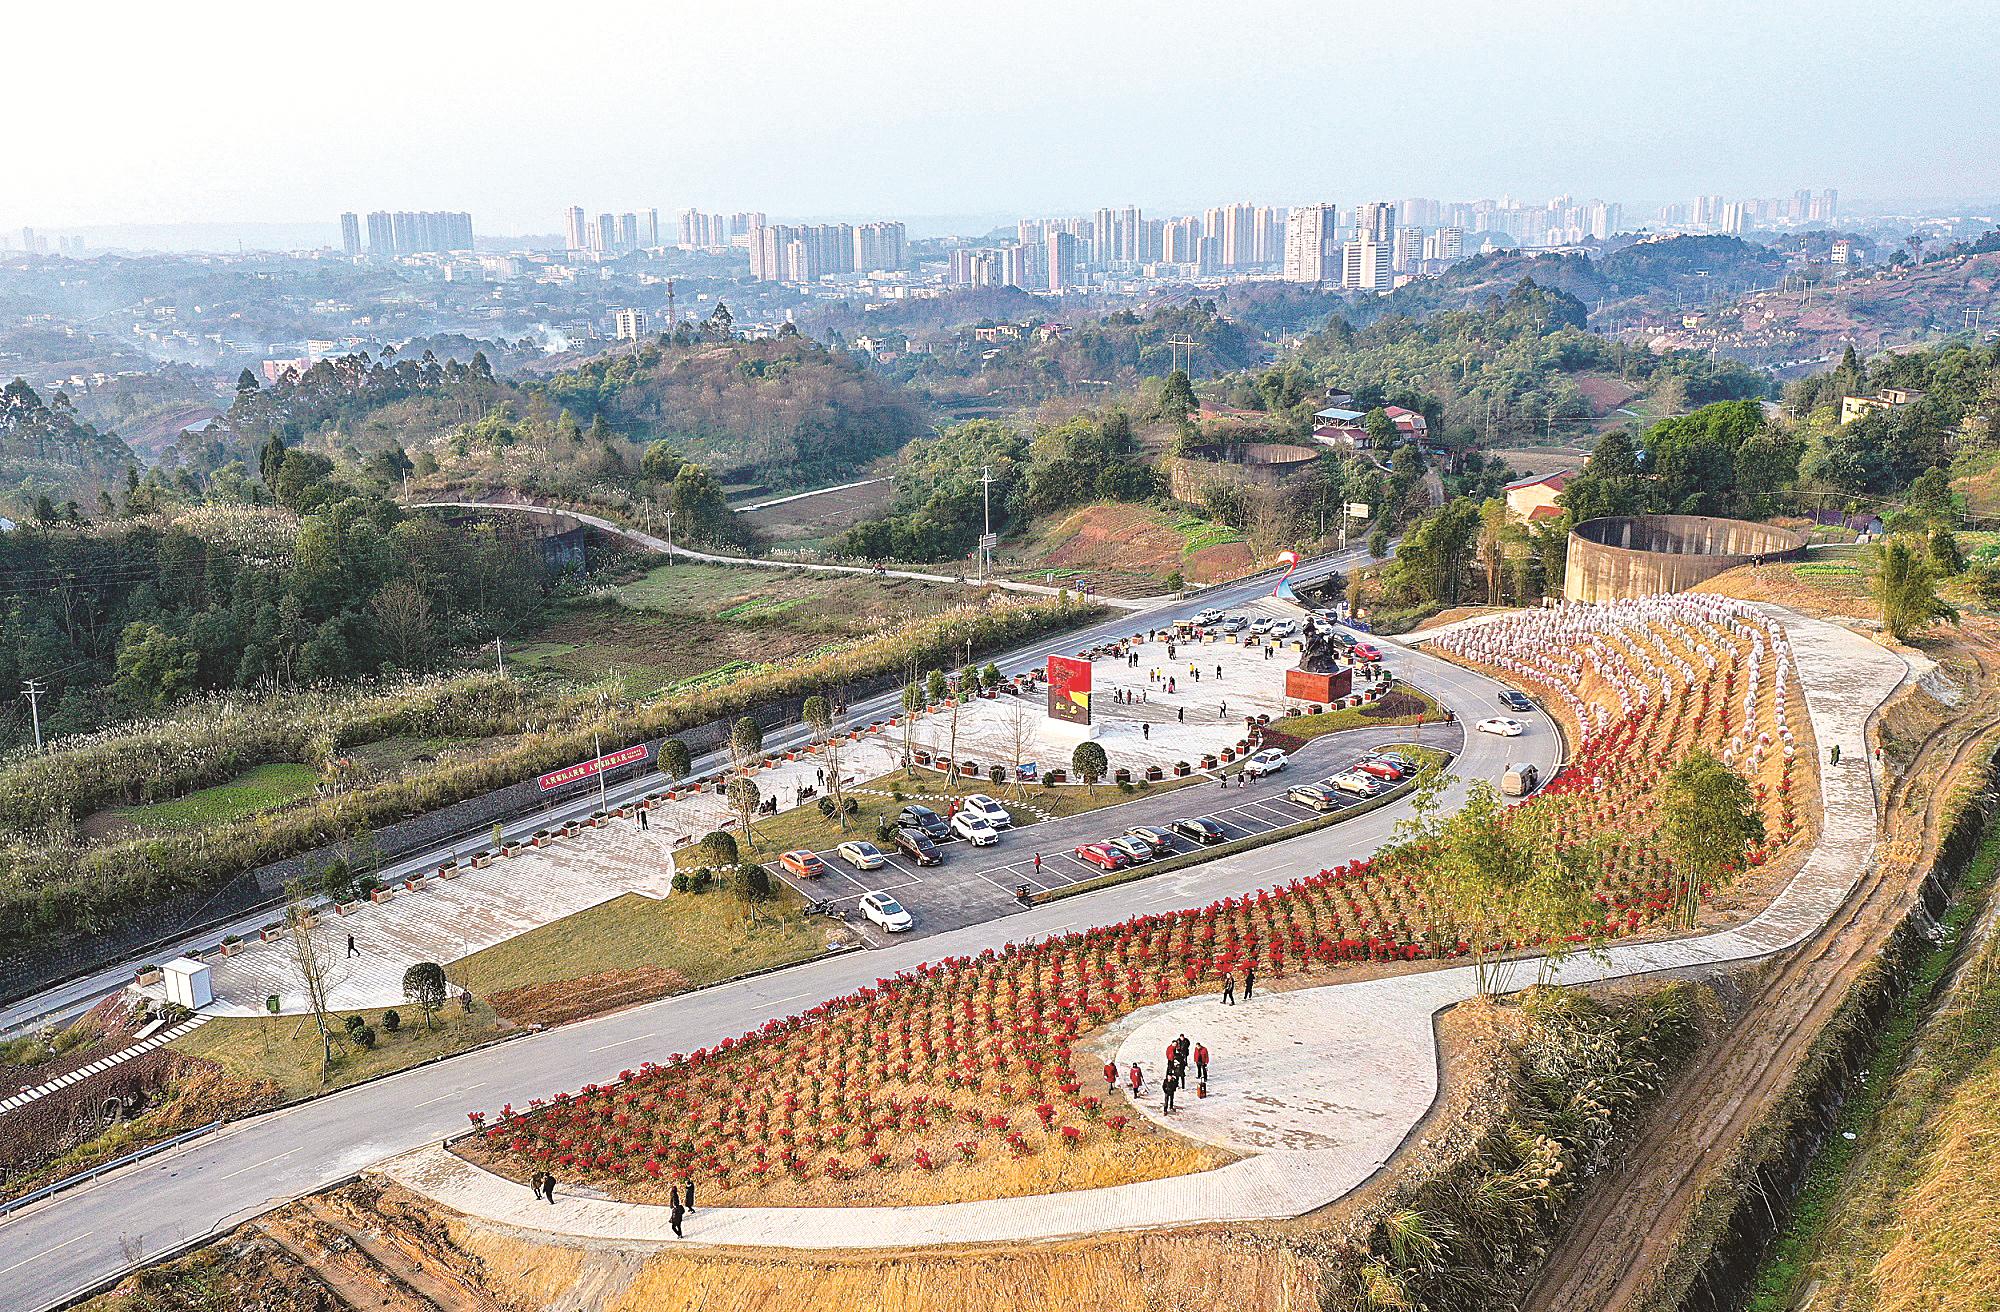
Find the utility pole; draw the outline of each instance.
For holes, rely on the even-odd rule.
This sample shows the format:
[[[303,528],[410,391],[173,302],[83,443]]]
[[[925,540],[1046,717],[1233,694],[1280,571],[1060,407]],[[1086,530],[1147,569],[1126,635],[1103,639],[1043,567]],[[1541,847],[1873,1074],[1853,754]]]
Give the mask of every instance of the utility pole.
[[[991,569],[993,536],[991,528],[990,497],[990,487],[992,480],[989,466],[982,464],[982,495],[984,510],[984,529],[980,543],[980,577],[982,582],[986,580]]]
[[[1194,339],[1184,334],[1168,339],[1166,344],[1170,345],[1170,358],[1173,368],[1180,369],[1186,367],[1181,364],[1181,354],[1184,349],[1187,354],[1187,365],[1191,367],[1193,360],[1193,353],[1198,344]]]
[[[667,330],[670,340],[677,326],[677,314],[675,302],[675,282],[670,277],[667,281],[667,301],[669,325]]]
[[[664,517],[666,525],[666,537],[667,555],[670,563],[674,555],[673,538],[673,521],[675,513],[671,508],[661,512]]]
[[[501,637],[497,636],[494,641],[496,657],[496,671],[501,677],[505,677],[504,657]]]
[[[35,745],[38,752],[44,748],[39,722],[38,699],[46,690],[38,680],[30,679],[25,682],[24,694],[30,703]]]
[[[605,770],[602,763],[601,737],[600,732],[593,730],[594,762],[600,786],[600,811],[608,811],[607,788],[605,777]]]

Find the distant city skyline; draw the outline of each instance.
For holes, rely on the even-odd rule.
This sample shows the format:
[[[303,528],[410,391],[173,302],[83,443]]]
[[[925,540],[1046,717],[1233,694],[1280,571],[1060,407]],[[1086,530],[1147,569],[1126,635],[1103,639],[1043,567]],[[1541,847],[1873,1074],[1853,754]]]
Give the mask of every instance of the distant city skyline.
[[[171,9],[117,14],[117,39],[75,46],[74,14],[39,6],[11,18],[20,47],[74,50],[76,58],[25,62],[0,89],[6,122],[38,124],[34,167],[0,198],[0,228],[325,223],[374,208],[470,210],[486,233],[556,233],[568,198],[614,194],[650,209],[762,210],[792,223],[892,216],[925,233],[925,217],[1084,212],[1107,204],[1186,214],[1238,195],[1286,205],[1400,195],[1605,197],[1638,211],[1705,193],[1744,195],[1834,186],[1855,203],[1975,202],[2000,194],[2000,106],[1989,93],[2000,30],[1990,4],[1945,0],[1918,8],[1853,0],[1665,0],[1651,6],[1489,5],[1443,0],[1370,10],[1366,22],[1308,3],[1073,5],[1024,0],[1005,23],[965,24],[986,8],[880,0],[786,11],[784,40],[771,40],[768,12],[603,4],[561,62],[533,57],[504,10],[446,5],[399,12],[391,26],[328,22],[323,12],[215,0],[193,21]],[[203,69],[228,68],[233,112],[190,90]],[[617,86],[616,114],[587,112]],[[105,94],[73,94],[83,76]]]

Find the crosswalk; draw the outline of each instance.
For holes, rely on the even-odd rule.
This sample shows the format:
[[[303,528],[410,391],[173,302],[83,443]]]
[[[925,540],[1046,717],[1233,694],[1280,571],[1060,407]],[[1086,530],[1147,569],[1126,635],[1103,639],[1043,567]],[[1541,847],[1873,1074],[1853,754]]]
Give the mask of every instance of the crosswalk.
[[[160,1031],[109,1056],[92,1062],[44,1084],[17,1093],[0,1101],[0,1115],[40,1099],[173,1041],[206,1023],[211,1017],[204,1015],[196,1015],[183,1023]]]

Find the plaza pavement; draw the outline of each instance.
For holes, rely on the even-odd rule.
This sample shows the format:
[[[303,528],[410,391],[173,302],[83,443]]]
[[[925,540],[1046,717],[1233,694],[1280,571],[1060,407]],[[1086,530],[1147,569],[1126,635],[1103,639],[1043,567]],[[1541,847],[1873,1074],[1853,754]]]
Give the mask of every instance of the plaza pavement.
[[[1338,1200],[1382,1168],[1435,1099],[1438,1075],[1432,1020],[1438,1012],[1475,994],[1471,967],[1455,967],[1266,995],[1226,1009],[1213,996],[1187,999],[1142,1010],[1120,1027],[1116,1059],[1157,1072],[1167,1043],[1183,1031],[1212,1051],[1209,1094],[1168,1115],[1158,1106],[1156,1078],[1135,1105],[1141,1113],[1183,1134],[1250,1155],[1198,1175],[1058,1194],[922,1207],[722,1208],[700,1211],[682,1242],[805,1249],[850,1249],[931,1244],[1034,1241],[1102,1231],[1295,1216]],[[1740,961],[1791,947],[1816,930],[1842,904],[1872,863],[1877,826],[1876,792],[1864,736],[1867,719],[1911,672],[1901,658],[1842,628],[1773,611],[1786,625],[1817,744],[1847,746],[1844,763],[1820,768],[1824,820],[1819,841],[1803,866],[1765,911],[1739,927],[1698,937],[1626,946],[1560,962],[1552,971],[1560,982],[1578,983]],[[582,1196],[537,1205],[522,1188],[429,1145],[383,1165],[379,1173],[472,1217],[561,1236],[646,1245],[673,1242],[664,1208]],[[1516,987],[1532,978],[1535,963],[1516,963]]]

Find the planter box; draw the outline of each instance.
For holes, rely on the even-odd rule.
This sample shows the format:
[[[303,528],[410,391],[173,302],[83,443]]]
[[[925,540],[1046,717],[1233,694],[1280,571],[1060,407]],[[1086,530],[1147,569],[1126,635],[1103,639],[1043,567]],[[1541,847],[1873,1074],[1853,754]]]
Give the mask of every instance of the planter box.
[[[1192,767],[1189,763],[1183,762],[1177,762],[1173,768],[1176,777],[1188,777],[1192,772]]]
[[[1048,772],[1044,777],[1044,785],[1052,785],[1066,783],[1067,779],[1066,771],[1058,769]]]
[[[384,888],[374,890],[370,895],[371,901],[376,904],[384,904],[394,899],[395,893],[393,889]]]
[[[1232,762],[1235,758],[1236,753],[1235,749],[1225,748],[1220,752],[1220,762],[1224,764]]]
[[[220,943],[215,950],[218,956],[226,958],[234,954],[240,945],[227,943]]]
[[[271,942],[281,936],[282,932],[281,927],[274,925],[264,926],[260,933],[260,940],[264,942]]]
[[[914,753],[915,760],[918,765],[927,765],[931,763],[931,754],[927,751],[919,750]]]
[[[1200,759],[1200,768],[1205,770],[1214,769],[1218,763],[1217,758],[1211,754],[1205,754]]]
[[[1156,765],[1146,767],[1144,777],[1147,781],[1154,782],[1162,781],[1165,776],[1162,768]]]
[[[437,873],[436,877],[445,880],[450,880],[458,878],[461,873],[461,869],[455,866],[442,869]]]
[[[1119,768],[1114,771],[1113,780],[1114,784],[1128,784],[1132,782],[1132,774],[1129,768]]]
[[[552,840],[549,831],[541,830],[535,832],[529,841],[531,846],[540,848]]]
[[[420,891],[424,887],[425,881],[422,877],[414,877],[402,880],[405,891],[410,892]]]
[[[142,986],[158,983],[162,980],[163,974],[162,970],[140,971],[135,975],[135,983]]]

